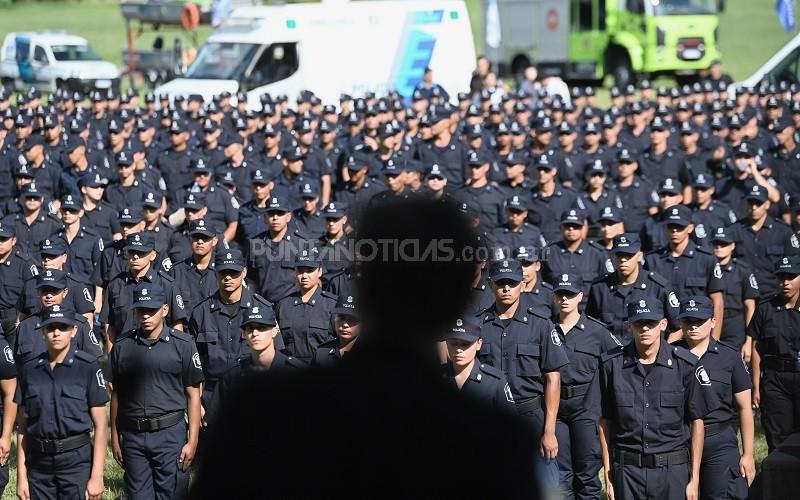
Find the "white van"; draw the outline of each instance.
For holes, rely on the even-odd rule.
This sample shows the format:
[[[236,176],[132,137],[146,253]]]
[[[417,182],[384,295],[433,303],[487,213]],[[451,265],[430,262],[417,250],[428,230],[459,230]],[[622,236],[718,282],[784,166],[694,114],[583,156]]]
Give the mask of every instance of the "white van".
[[[7,34],[0,49],[0,84],[19,90],[33,86],[42,91],[52,92],[63,85],[71,90],[88,91],[94,89],[119,88],[120,72],[116,66],[100,58],[91,47],[86,39],[61,31],[41,31],[39,32],[17,32]]]
[[[295,4],[271,7],[264,6],[240,8],[206,42],[183,78],[171,81],[156,89],[156,93],[175,95],[201,94],[206,100],[221,92],[247,91],[249,104],[255,108],[264,93],[294,97],[303,89],[310,89],[326,103],[336,103],[341,93],[360,95],[370,90],[380,95],[394,89],[407,98],[421,80],[426,67],[432,68],[434,80],[452,94],[469,89],[470,77],[475,64],[474,45],[467,11],[463,0],[405,1],[388,0],[341,3]]]
[[[800,83],[800,33],[789,41],[748,78],[735,84],[734,88],[729,89],[732,93],[735,89],[735,86],[752,87],[757,87],[762,80],[767,80],[773,83],[777,83],[781,81],[786,81],[792,83]]]

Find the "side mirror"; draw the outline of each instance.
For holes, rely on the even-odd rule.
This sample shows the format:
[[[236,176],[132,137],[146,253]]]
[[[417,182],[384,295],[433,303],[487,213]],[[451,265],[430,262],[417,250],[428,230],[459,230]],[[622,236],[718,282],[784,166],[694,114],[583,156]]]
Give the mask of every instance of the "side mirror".
[[[723,13],[725,11],[726,5],[726,0],[717,0],[717,10],[719,13]]]

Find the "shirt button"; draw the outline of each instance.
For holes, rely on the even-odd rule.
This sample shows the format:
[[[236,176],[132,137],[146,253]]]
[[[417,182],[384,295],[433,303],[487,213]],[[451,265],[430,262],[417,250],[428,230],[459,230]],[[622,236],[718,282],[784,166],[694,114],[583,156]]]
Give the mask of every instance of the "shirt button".
[[[650,382],[648,381],[649,382],[645,382],[645,386],[649,386],[648,387],[650,386]]]
[[[503,332],[503,337],[506,337],[507,335],[507,333],[505,332]]]
[[[647,408],[649,408],[650,404],[649,406],[649,403],[646,403],[645,406]]]
[[[649,428],[649,424],[645,424],[645,426],[644,426],[646,429]]]

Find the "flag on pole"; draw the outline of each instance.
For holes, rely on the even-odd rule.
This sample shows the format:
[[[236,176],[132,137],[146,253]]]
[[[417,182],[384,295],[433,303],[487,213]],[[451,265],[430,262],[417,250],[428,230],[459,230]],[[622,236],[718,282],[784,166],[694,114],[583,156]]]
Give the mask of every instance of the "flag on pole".
[[[785,31],[790,32],[794,30],[796,21],[795,12],[795,0],[777,0],[775,6],[775,10],[778,16],[779,20]]]
[[[485,38],[487,46],[494,48],[499,48],[501,41],[501,30],[499,8],[496,0],[488,0],[486,14],[486,23]]]

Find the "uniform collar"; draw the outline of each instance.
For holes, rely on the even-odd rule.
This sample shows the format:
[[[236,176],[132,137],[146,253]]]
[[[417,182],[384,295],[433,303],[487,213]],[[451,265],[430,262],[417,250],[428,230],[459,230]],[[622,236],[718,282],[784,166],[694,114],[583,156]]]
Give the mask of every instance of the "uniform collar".
[[[306,304],[306,305],[315,306],[318,301],[319,303],[319,298],[321,294],[321,288],[322,287],[318,286],[314,293]],[[298,291],[296,296],[293,302],[293,305],[296,306],[303,304]]]
[[[253,293],[247,288],[243,288],[241,297],[239,303],[239,308],[250,308],[253,303]],[[219,291],[217,291],[211,298],[209,307],[212,311],[221,309],[222,303],[220,297]]]
[[[72,367],[74,363],[75,355],[77,347],[72,347],[62,363],[60,363],[56,366]],[[37,366],[45,367],[49,366],[49,352],[47,350],[38,356]]]
[[[678,348],[672,346],[662,339],[659,348],[655,362],[657,364],[671,369],[675,363],[672,358],[672,351]],[[635,345],[635,340],[631,340],[623,349],[623,367],[629,367],[638,364],[639,361]]]
[[[146,345],[154,345],[159,342],[169,343],[172,338],[172,334],[173,330],[165,324],[158,338],[154,340],[149,340],[141,336],[138,329],[137,330],[134,336],[136,341],[141,344]]]
[[[141,279],[148,282],[153,282],[155,273],[152,262],[148,271]],[[130,272],[130,269],[126,273],[126,283],[137,283],[133,276]]]
[[[511,319],[517,322],[528,324],[529,320],[527,312],[520,302],[514,315]],[[484,320],[492,319],[495,324],[499,324],[500,321],[502,321],[497,314],[496,303],[488,309]]]

